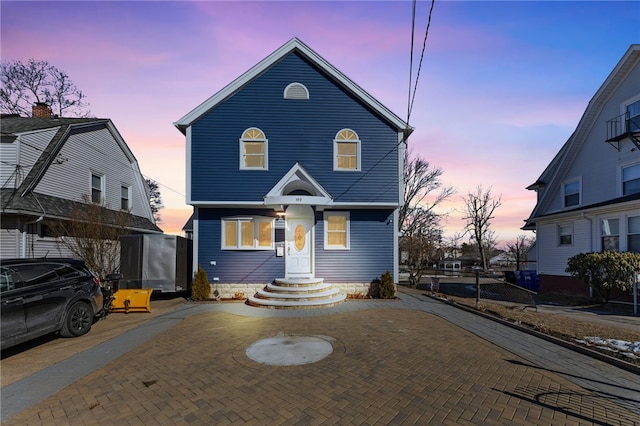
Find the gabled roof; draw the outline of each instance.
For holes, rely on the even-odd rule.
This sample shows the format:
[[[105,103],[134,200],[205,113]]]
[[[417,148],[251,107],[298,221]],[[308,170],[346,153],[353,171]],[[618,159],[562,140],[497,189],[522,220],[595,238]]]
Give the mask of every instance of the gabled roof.
[[[63,217],[72,210],[75,202],[61,198],[35,193],[36,187],[56,159],[62,148],[71,135],[101,129],[107,129],[130,162],[134,167],[137,174],[142,178],[136,158],[110,119],[88,118],[43,118],[10,116],[1,118],[2,138],[15,139],[23,134],[50,129],[57,131],[44,149],[18,188],[8,190],[2,189],[2,209],[3,213],[11,212],[15,213],[32,214],[42,211],[42,207],[32,206],[32,202],[46,203],[47,211],[54,212],[58,210]],[[145,218],[132,215],[134,229],[162,232],[151,220]],[[148,207],[149,218],[153,216],[149,206]]]
[[[640,60],[640,44],[632,44],[590,101],[578,124],[576,129],[565,143],[534,184],[528,186],[527,189],[537,190],[543,187],[547,188],[541,195],[525,226],[530,226],[532,219],[541,215],[549,205],[554,194],[554,189],[559,187],[583,146],[588,137],[589,133],[597,122],[597,117],[611,96]]]
[[[264,201],[265,205],[276,205],[307,204],[326,205],[332,202],[332,196],[297,162],[264,197]],[[297,195],[291,195],[297,192],[300,193]]]
[[[345,89],[360,99],[367,105],[387,120],[399,130],[406,130],[409,134],[414,130],[406,123],[323,58],[297,38],[293,38],[246,72],[173,124],[182,132],[186,134],[186,129],[206,113],[234,94],[248,83],[259,76],[286,56],[294,52],[298,53],[314,64]]]
[[[2,137],[16,137],[21,134],[34,131],[49,129],[57,129],[56,133],[42,153],[17,190],[22,196],[35,188],[57,156],[69,136],[73,134],[104,128],[108,129],[127,157],[133,163],[137,165],[137,161],[122,137],[109,119],[87,118],[44,118],[22,117],[10,117],[2,119]]]

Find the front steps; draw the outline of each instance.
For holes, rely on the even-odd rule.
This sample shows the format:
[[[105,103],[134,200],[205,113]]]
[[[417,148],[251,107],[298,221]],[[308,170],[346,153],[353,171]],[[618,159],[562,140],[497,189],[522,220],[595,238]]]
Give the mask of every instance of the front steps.
[[[248,298],[248,304],[252,306],[279,309],[299,309],[325,307],[335,306],[345,300],[346,296],[340,293],[338,289],[332,287],[331,284],[324,283],[322,278],[282,278],[275,280],[275,283],[269,284],[263,289],[259,290],[255,295]]]

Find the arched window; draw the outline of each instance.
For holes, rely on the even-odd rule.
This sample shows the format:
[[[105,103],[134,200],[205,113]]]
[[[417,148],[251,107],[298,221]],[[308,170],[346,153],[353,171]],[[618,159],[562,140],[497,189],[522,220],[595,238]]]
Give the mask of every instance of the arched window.
[[[284,98],[286,99],[305,100],[309,99],[309,93],[307,89],[303,84],[296,82],[290,84],[285,88],[284,93]]]
[[[352,129],[343,129],[338,132],[334,140],[334,170],[355,171],[359,171],[361,168],[361,156],[360,141],[358,135]]]
[[[240,170],[268,170],[268,140],[263,132],[260,129],[252,127],[244,131],[240,140]]]

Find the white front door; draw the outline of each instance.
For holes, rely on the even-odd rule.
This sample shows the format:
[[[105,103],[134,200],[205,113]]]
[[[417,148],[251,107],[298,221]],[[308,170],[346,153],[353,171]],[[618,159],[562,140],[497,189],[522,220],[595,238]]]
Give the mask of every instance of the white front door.
[[[314,223],[313,210],[308,206],[293,205],[287,208],[286,213],[286,223],[285,238],[286,242],[285,253],[285,259],[286,277],[309,277],[313,276],[313,227]]]

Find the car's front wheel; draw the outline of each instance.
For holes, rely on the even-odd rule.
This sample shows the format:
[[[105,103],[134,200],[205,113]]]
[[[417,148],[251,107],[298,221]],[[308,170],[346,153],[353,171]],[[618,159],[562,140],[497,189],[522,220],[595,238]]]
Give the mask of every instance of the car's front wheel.
[[[60,335],[64,337],[77,337],[86,334],[91,328],[93,320],[93,313],[91,308],[86,302],[76,302],[67,312]]]

